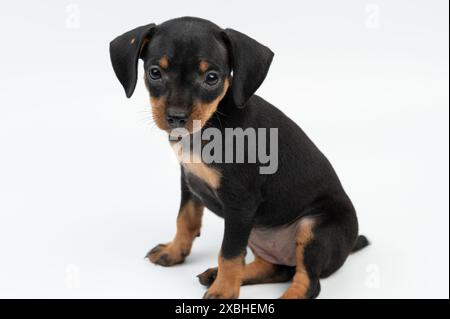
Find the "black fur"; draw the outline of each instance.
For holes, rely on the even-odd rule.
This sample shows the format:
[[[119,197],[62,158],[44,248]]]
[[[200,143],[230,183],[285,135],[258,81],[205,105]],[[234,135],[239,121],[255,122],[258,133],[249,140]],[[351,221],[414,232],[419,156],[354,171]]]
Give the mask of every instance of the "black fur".
[[[148,25],[139,27],[127,32],[124,34],[118,37],[110,43],[110,55],[113,68],[120,82],[124,88],[127,97],[131,97],[135,89],[137,78],[137,66],[140,55],[140,51],[145,41],[146,37],[150,35],[152,30],[156,26],[153,23]]]
[[[233,90],[233,97],[235,105],[242,108],[248,100],[255,92],[263,82],[266,76],[274,55],[271,50],[245,35],[237,31],[230,29],[225,29],[225,41],[227,42],[231,56],[231,66],[233,70],[233,80],[232,84]]]
[[[111,44],[111,57],[115,71],[128,96],[132,95],[136,82],[136,67],[139,56],[144,60],[145,73],[163,56],[168,56],[173,79],[169,80],[164,75],[160,82],[147,79],[146,84],[152,96],[157,97],[166,96],[168,107],[175,104],[190,112],[193,101],[198,100],[209,102],[218,96],[226,79],[233,73],[231,87],[219,105],[218,110],[207,123],[207,127],[216,127],[223,132],[225,128],[278,128],[279,161],[278,170],[274,175],[260,175],[258,168],[260,164],[225,164],[215,163],[210,165],[222,171],[222,177],[219,189],[213,190],[199,178],[182,171],[182,202],[192,198],[203,202],[205,206],[225,220],[225,227],[222,245],[223,258],[233,258],[245,252],[251,229],[256,226],[272,227],[287,224],[306,216],[315,216],[314,238],[305,250],[305,265],[311,280],[310,297],[315,297],[320,290],[319,278],[328,276],[339,268],[351,252],[362,248],[368,243],[363,237],[358,237],[358,224],[355,211],[333,168],[327,159],[300,128],[277,108],[254,94],[265,78],[274,54],[267,48],[239,32],[229,29],[224,30],[209,21],[193,18],[180,18],[155,26],[153,24],[135,29],[115,39]],[[210,62],[213,69],[220,74],[220,82],[216,88],[205,89],[200,83],[196,62],[201,58]],[[133,37],[144,47],[130,46],[130,42]],[[151,33],[146,45],[143,39]]]

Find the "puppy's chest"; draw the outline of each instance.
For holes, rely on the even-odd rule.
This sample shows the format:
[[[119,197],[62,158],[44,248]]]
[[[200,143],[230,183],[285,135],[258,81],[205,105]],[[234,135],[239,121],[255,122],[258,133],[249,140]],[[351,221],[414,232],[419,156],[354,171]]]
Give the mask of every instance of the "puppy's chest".
[[[195,174],[183,165],[182,164],[182,168],[184,173],[184,177],[186,184],[191,192],[198,198],[199,198],[206,207],[217,215],[222,216],[222,207],[220,197],[216,188],[212,187],[210,183],[198,175]]]
[[[218,192],[221,183],[222,175],[219,169],[213,167],[202,162],[201,158],[192,153],[186,154],[181,153],[178,149],[173,149],[182,168],[185,181],[191,192],[199,198],[204,203],[207,208],[220,215],[221,206],[220,199]]]

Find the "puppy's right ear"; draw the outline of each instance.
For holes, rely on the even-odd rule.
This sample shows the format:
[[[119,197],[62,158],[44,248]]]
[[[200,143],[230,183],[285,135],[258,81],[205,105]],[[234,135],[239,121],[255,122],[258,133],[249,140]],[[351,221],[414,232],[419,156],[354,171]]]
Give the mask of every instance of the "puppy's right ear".
[[[147,25],[136,28],[121,35],[110,42],[110,56],[114,71],[117,77],[124,88],[127,98],[131,97],[135,89],[137,78],[137,70],[138,60],[143,46],[148,42],[148,39],[156,25],[152,23]]]

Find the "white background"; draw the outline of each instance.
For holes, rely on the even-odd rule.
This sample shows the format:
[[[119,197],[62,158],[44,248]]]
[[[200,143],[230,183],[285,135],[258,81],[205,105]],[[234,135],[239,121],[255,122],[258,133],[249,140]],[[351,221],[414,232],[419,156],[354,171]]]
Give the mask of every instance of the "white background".
[[[128,101],[110,66],[108,43],[116,36],[137,26],[185,15],[207,18],[222,26],[235,28],[269,46],[276,54],[268,78],[258,93],[281,109],[299,124],[330,159],[358,210],[361,231],[373,242],[370,247],[350,257],[344,267],[329,279],[323,280],[321,298],[449,298],[449,221],[448,140],[449,126],[448,1],[351,0],[343,1],[166,1],[72,1],[10,1],[1,5],[0,22],[1,47],[0,64],[0,297],[56,297],[199,298],[205,291],[194,276],[215,264],[222,237],[222,220],[209,213],[205,215],[203,231],[186,263],[172,268],[156,267],[143,259],[146,252],[156,244],[169,241],[174,233],[179,196],[179,169],[165,137],[151,122],[147,93],[141,80],[132,99]],[[242,298],[277,298],[289,284],[243,287]]]

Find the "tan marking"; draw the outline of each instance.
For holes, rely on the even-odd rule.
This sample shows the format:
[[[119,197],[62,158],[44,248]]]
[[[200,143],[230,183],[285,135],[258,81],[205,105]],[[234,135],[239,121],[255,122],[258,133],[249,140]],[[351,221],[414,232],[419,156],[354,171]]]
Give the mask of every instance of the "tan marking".
[[[200,157],[192,153],[184,154],[182,147],[182,143],[171,142],[173,143],[171,145],[180,164],[190,173],[196,176],[202,180],[207,184],[213,189],[216,190],[219,188],[222,175],[218,170],[208,166],[202,162]]]
[[[136,40],[135,38],[132,38],[130,42],[130,44],[134,44]]]
[[[291,280],[293,276],[293,273],[289,266],[287,267],[270,263],[264,260],[260,257],[254,254],[255,258],[253,262],[244,266],[244,271],[242,277],[241,285],[247,285],[267,283],[276,283],[285,282]],[[213,282],[213,278],[215,278],[217,274],[218,268],[211,268],[207,270],[198,276],[201,282],[205,284]]]
[[[220,172],[215,169],[209,167],[203,163],[182,163],[183,167],[185,167],[188,172],[196,176],[201,179],[206,183],[212,188],[216,190],[219,188],[220,184],[221,176]]]
[[[209,103],[195,102],[193,105],[193,109],[185,127],[187,131],[191,133],[195,133],[194,128],[193,121],[198,119],[201,123],[200,128],[204,126],[217,109],[218,105],[225,95],[229,87],[229,80],[225,79],[222,93],[214,100]],[[165,116],[166,102],[164,97],[159,98],[150,97],[150,103],[152,107],[152,113],[154,121],[159,128],[169,132],[170,128],[165,120]]]
[[[281,298],[284,299],[303,299],[307,297],[310,281],[307,271],[304,264],[304,253],[305,249],[310,242],[313,238],[313,232],[314,220],[310,218],[306,218],[299,223],[298,234],[296,240],[297,245],[296,250],[296,255],[297,261],[296,272],[293,278],[293,281],[290,287],[284,293]]]
[[[199,235],[204,207],[202,204],[190,200],[181,207],[177,219],[177,224],[176,233],[174,239],[159,251],[157,253],[148,255],[151,262],[156,262],[162,255],[167,254],[167,266],[180,263],[184,261],[185,257],[189,255],[191,250],[194,239]]]
[[[180,210],[179,214],[177,218],[177,227],[176,234],[171,244],[178,251],[185,255],[189,255],[194,239],[199,235],[203,213],[204,206],[202,204],[191,201],[188,201]]]
[[[167,69],[169,66],[169,62],[167,57],[165,56],[163,56],[159,61],[159,66],[164,69]]]
[[[254,261],[247,265],[245,265],[243,277],[242,282],[244,284],[265,283],[276,272],[276,266],[264,260],[256,255]]]
[[[205,61],[200,61],[199,66],[199,68],[200,72],[205,73],[208,69],[209,67],[209,63]]]
[[[161,97],[162,98],[150,97],[150,103],[152,107],[152,116],[155,123],[160,129],[167,131],[170,129],[165,119],[165,98]]]
[[[244,257],[243,255],[230,259],[224,259],[221,254],[219,257],[217,277],[214,282],[208,290],[204,298],[210,298],[233,299],[238,298],[239,296],[240,287],[244,273]]]
[[[247,265],[245,265],[243,278],[242,281],[242,285],[246,285],[268,283],[275,283],[284,282],[288,281],[292,279],[293,274],[289,267],[273,264],[264,260],[264,259],[257,255],[253,252],[255,257],[254,261]]]
[[[229,80],[225,78],[222,92],[216,99],[209,103],[196,102],[194,103],[192,112],[190,116],[190,119],[187,124],[186,128],[189,132],[193,133],[193,120],[197,120],[201,121],[201,127],[203,127],[217,109],[220,102],[224,97],[228,89],[229,85]]]
[[[177,230],[174,242],[179,244],[183,251],[188,251],[189,253],[193,241],[199,233],[201,227],[201,223],[203,212],[204,206],[200,203],[195,202],[190,200],[181,208],[179,214],[177,218]]]

